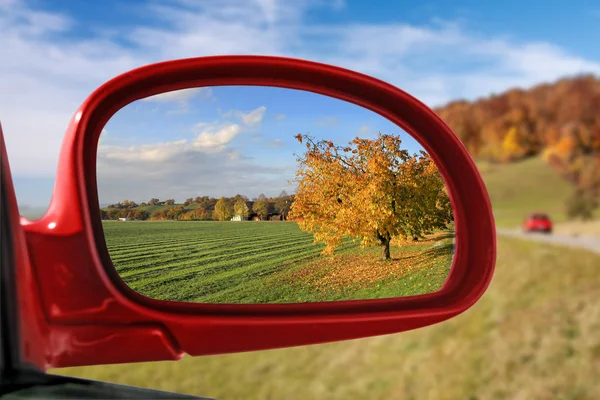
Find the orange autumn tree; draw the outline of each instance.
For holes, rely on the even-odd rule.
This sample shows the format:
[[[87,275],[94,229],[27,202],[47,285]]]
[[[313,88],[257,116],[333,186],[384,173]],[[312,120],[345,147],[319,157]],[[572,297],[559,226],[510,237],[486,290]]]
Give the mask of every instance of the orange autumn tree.
[[[344,236],[359,239],[361,246],[382,246],[382,259],[390,259],[390,243],[393,238],[419,238],[435,229],[444,229],[453,219],[452,210],[442,177],[428,154],[424,152],[412,155],[401,147],[402,142],[398,136],[380,133],[374,140],[357,138],[349,142],[347,146],[337,146],[330,141],[318,141],[307,135],[298,134],[295,139],[305,144],[307,150],[303,157],[298,157],[299,168],[295,180],[298,186],[290,212],[290,218],[302,218],[299,224],[300,228],[313,233],[315,242],[326,244],[323,254],[333,255],[335,249],[343,243]]]

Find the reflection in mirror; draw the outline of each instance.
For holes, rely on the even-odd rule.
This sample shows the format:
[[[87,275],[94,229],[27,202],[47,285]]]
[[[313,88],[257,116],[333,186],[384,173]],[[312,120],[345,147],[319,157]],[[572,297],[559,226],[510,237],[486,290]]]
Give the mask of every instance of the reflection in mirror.
[[[416,140],[388,120],[356,105],[309,92],[269,87],[225,86],[175,91],[139,100],[118,111],[104,128],[100,139],[97,164],[97,181],[104,235],[111,259],[122,280],[138,293],[154,299],[203,303],[292,303],[386,298],[419,295],[439,291],[449,273],[454,253],[453,214],[445,185],[433,161]]]

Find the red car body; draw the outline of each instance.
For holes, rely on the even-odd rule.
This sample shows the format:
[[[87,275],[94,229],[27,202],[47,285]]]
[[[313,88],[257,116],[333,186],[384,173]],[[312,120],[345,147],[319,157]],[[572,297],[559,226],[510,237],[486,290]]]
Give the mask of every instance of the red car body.
[[[525,232],[537,232],[552,233],[552,222],[547,214],[541,213],[531,213],[528,217],[523,224],[523,228]]]

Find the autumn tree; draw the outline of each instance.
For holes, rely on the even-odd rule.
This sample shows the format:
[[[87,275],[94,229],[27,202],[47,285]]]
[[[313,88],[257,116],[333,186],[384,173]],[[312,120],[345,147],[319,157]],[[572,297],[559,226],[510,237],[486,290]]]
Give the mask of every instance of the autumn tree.
[[[393,238],[418,238],[436,229],[444,229],[453,218],[449,200],[444,189],[444,182],[429,155],[424,152],[412,155],[401,147],[402,142],[398,135],[380,134],[373,140],[356,138],[343,147],[324,140],[318,141],[307,135],[296,135],[297,141],[305,144],[307,150],[303,157],[298,157],[299,168],[295,180],[298,186],[290,212],[290,217],[303,219],[298,223],[301,229],[312,232],[316,243],[323,242],[326,246],[322,254],[333,254],[335,249],[342,244],[344,237],[358,238],[362,246],[382,246],[382,259],[390,259],[390,243]]]
[[[509,161],[521,158],[525,155],[526,151],[522,143],[522,138],[518,128],[513,125],[508,131],[502,143],[503,155],[503,160]]]
[[[164,204],[167,205],[173,205],[175,204],[175,200],[173,199],[169,199],[165,201]]]
[[[236,194],[233,199],[235,204],[240,199],[247,201],[248,201],[248,197],[244,195],[240,194]]]
[[[153,198],[147,203],[152,206],[158,205],[157,204],[161,201],[158,198]]]
[[[187,206],[193,203],[193,198],[188,198],[184,201],[183,205],[184,203],[184,206]]]
[[[206,220],[210,219],[210,213],[203,208],[201,207],[196,209],[188,211],[181,215],[179,219],[181,220],[188,221],[197,221]]]
[[[292,196],[288,195],[286,191],[284,189],[275,200],[274,204],[276,212],[284,216],[285,217],[289,212],[292,202],[293,201]]]
[[[117,209],[112,209],[108,211],[107,210],[108,217],[111,219],[115,220],[119,218],[120,216],[120,211]]]
[[[215,204],[214,215],[220,221],[230,220],[233,215],[233,210],[229,201],[225,197],[221,197]]]
[[[267,216],[269,207],[268,202],[265,195],[261,194],[254,203],[252,209],[252,211],[258,215],[261,219]]]
[[[236,201],[234,205],[234,214],[237,215],[244,217],[248,217],[250,211],[246,202],[247,201],[243,199],[245,198],[239,197]]]
[[[144,220],[148,219],[150,215],[149,214],[148,212],[144,210],[137,209],[133,211],[132,219],[133,218],[139,220]]]

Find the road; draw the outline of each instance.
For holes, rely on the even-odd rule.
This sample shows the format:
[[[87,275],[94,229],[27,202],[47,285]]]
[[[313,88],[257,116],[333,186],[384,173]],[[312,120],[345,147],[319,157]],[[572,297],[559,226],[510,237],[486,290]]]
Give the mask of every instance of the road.
[[[519,230],[514,230],[497,228],[498,235],[513,237],[552,244],[584,249],[600,254],[600,239],[589,237],[579,237],[562,235],[534,233],[524,233]]]

